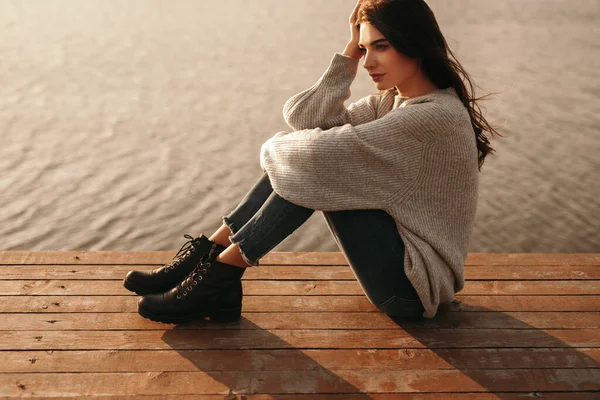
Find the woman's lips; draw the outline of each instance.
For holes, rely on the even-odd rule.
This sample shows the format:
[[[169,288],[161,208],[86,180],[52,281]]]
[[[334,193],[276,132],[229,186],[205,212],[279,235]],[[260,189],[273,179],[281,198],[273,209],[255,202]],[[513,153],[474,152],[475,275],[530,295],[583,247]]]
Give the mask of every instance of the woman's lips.
[[[378,81],[382,79],[382,77],[386,74],[380,74],[376,75],[373,75],[371,76],[374,81]]]

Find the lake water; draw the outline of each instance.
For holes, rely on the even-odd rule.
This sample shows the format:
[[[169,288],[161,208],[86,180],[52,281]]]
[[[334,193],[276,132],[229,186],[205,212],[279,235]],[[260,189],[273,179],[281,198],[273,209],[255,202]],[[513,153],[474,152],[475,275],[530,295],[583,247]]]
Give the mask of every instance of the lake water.
[[[32,2],[0,0],[0,250],[178,250],[185,241],[183,234],[212,234],[260,176],[259,153],[262,143],[280,130],[289,130],[281,115],[286,99],[316,83],[336,51],[342,52],[348,39],[347,19],[355,4],[354,0],[290,1],[273,0],[175,1],[118,0]],[[488,156],[482,171],[477,221],[470,246],[470,252],[600,252],[600,41],[600,2],[593,0],[428,0],[450,46],[479,87],[477,95],[500,92],[481,104],[487,118],[506,137],[491,140],[496,153]],[[274,251],[339,251],[319,211],[303,226],[277,246]],[[361,64],[349,101],[377,92]]]

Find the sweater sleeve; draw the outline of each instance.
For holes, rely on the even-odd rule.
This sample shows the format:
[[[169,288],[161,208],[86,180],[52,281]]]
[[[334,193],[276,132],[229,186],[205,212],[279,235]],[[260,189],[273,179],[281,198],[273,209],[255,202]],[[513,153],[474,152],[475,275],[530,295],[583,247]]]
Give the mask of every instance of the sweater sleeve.
[[[339,53],[335,53],[328,68],[315,85],[289,98],[283,108],[284,121],[294,130],[320,128],[325,129],[346,124],[357,125],[363,124],[376,119],[377,105],[380,95],[370,95],[362,98],[356,102],[351,104],[346,108],[343,103],[351,96],[350,87],[356,76],[359,60]]]
[[[316,210],[325,211],[360,209],[381,209],[399,195],[404,198],[410,195],[419,172],[424,143],[415,132],[414,125],[424,120],[414,113],[417,107],[406,107],[392,111],[383,117],[367,123],[355,126],[348,124],[326,130],[319,128],[289,132],[279,132],[261,146],[260,165],[269,175],[274,191],[287,200],[295,204]]]

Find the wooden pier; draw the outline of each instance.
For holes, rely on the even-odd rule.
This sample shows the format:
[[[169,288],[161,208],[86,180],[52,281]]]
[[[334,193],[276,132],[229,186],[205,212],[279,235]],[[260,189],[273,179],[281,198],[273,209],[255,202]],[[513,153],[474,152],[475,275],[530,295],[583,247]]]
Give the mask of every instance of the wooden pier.
[[[151,269],[170,261],[176,252],[58,251],[44,252],[0,251],[0,399],[17,398],[155,399],[342,400],[368,399],[385,400],[511,400],[537,398],[557,400],[600,399],[600,254],[470,254],[465,265],[466,284],[453,304],[443,305],[434,319],[419,321],[396,321],[376,309],[366,298],[342,253],[295,253],[273,252],[262,258],[260,267],[250,268],[243,277],[244,297],[241,321],[222,325],[207,320],[181,326],[160,324],[141,318],[137,313],[138,297],[124,289],[121,281],[130,269]]]

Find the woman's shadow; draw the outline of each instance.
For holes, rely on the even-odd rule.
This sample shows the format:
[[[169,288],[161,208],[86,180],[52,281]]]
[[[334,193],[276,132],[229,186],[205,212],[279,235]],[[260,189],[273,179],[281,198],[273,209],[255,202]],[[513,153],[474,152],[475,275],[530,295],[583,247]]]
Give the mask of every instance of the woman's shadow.
[[[316,394],[330,394],[328,398],[351,399],[371,399],[368,393],[435,392],[494,392],[498,399],[514,399],[516,392],[535,397],[545,391],[599,391],[600,384],[598,323],[588,322],[589,329],[574,329],[548,321],[542,313],[515,313],[545,328],[537,328],[506,313],[456,301],[452,304],[441,305],[434,319],[410,320],[393,318],[375,309],[361,306],[363,313],[306,311],[306,305],[297,307],[303,311],[295,311],[293,307],[269,312],[243,312],[240,322],[220,324],[207,320],[175,327],[162,335],[164,342],[192,364],[192,369],[210,376],[209,380],[200,379],[200,375],[190,378],[196,382],[191,393],[225,394],[224,399],[243,399],[245,394],[270,394],[273,399],[282,398],[291,393]],[[579,321],[574,324],[579,328],[587,323]],[[546,332],[546,326],[560,329]]]

